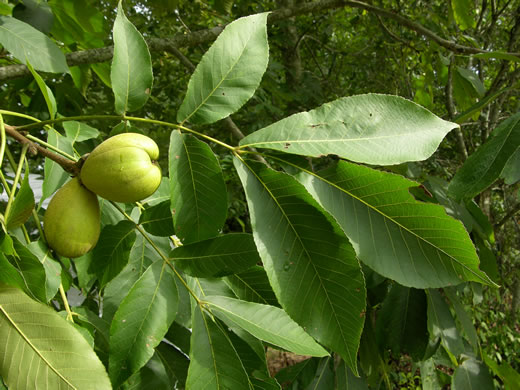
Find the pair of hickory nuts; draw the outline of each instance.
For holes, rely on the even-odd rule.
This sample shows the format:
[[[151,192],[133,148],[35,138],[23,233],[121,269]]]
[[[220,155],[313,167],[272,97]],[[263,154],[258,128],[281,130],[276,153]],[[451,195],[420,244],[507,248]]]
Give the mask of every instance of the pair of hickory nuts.
[[[122,133],[108,139],[95,148],[89,155],[81,168],[80,177],[74,177],[60,189],[56,193],[50,202],[45,213],[43,222],[45,235],[48,245],[61,255],[72,258],[81,256],[93,248],[97,243],[100,232],[100,210],[97,195],[111,201],[120,202],[133,202],[144,199],[156,191],[161,181],[161,171],[156,161],[159,155],[159,150],[157,145],[151,138],[137,133]]]

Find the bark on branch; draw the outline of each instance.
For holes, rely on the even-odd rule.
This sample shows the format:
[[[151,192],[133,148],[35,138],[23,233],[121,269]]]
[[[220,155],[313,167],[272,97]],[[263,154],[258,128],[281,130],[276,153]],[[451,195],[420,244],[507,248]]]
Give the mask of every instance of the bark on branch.
[[[70,173],[75,176],[79,175],[81,160],[77,163],[61,156],[33,142],[24,136],[22,133],[18,132],[14,126],[4,125],[7,136],[8,135],[14,139],[18,142],[23,145],[28,144],[28,151],[32,156],[39,154],[52,160],[59,164],[66,171]]]
[[[268,19],[268,23],[274,23],[297,15],[313,13],[345,7],[350,7],[363,9],[385,18],[392,19],[401,25],[410,29],[426,37],[435,42],[440,46],[452,52],[468,54],[487,53],[487,50],[461,45],[455,42],[444,39],[422,25],[394,12],[359,1],[333,0],[320,0],[308,3],[299,4],[294,7],[278,9],[270,13]],[[212,41],[222,32],[225,26],[218,26],[213,28],[194,32],[187,34],[180,34],[170,38],[152,38],[147,41],[151,51],[159,52],[164,51],[173,53],[178,47],[188,47]],[[98,63],[110,60],[113,54],[113,46],[79,51],[66,54],[66,59],[69,66]],[[0,68],[0,80],[6,80],[29,75],[30,73],[25,65],[8,65]],[[520,53],[508,53],[519,57]]]

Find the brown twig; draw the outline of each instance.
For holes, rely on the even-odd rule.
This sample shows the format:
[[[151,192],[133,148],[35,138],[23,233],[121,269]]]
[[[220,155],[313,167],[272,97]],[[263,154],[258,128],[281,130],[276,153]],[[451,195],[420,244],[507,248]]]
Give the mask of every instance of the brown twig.
[[[41,146],[25,137],[22,133],[17,131],[16,127],[5,124],[6,135],[7,134],[18,142],[23,145],[28,145],[28,152],[34,156],[39,154],[52,160],[59,164],[64,170],[75,176],[79,175],[81,160],[77,162],[70,160],[55,153]]]
[[[494,225],[495,229],[499,229],[501,227],[510,219],[515,216],[515,214],[519,212],[520,210],[520,203],[517,203],[501,220]]]

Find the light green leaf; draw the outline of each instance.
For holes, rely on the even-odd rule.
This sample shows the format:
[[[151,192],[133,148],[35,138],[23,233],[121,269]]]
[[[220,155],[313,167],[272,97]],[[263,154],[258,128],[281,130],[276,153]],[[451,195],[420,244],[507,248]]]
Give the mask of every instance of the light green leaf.
[[[122,1],[119,1],[118,10],[113,29],[114,49],[114,53],[111,68],[111,81],[112,87],[115,97],[115,111],[120,114],[128,112],[134,111],[144,106],[150,95],[153,81],[151,58],[147,45],[143,37],[131,22],[125,16],[122,5]]]
[[[285,311],[314,338],[343,357],[352,369],[356,371],[357,352],[364,320],[362,313],[365,308],[365,290],[363,276],[353,248],[335,221],[318,204],[297,181],[288,175],[270,169],[259,162],[235,160],[235,165],[246,192],[255,242],[272,287]]]
[[[35,205],[34,195],[29,184],[29,170],[27,165],[25,174],[19,190],[15,197],[9,212],[5,221],[6,228],[9,230],[13,230],[24,224],[31,215]]]
[[[72,121],[67,121],[62,123],[64,129],[66,134],[67,138],[70,139],[72,144],[90,139],[97,138],[100,134],[98,130],[82,122]]]
[[[267,20],[267,13],[262,13],[241,18],[236,20],[228,25],[205,54],[190,79],[186,96],[177,114],[177,121],[182,122],[188,121],[199,124],[215,122],[228,116],[236,111],[251,98],[259,85],[268,63]]]
[[[170,210],[170,200],[166,200],[151,207],[147,207],[142,213],[139,219],[139,224],[148,232],[156,236],[167,237],[171,236],[175,234],[174,230],[173,219]]]
[[[171,252],[170,256],[176,266],[188,275],[198,277],[219,277],[244,271],[261,261],[260,260],[252,235],[243,233],[225,234],[224,235],[211,239],[177,247]]]
[[[77,389],[90,389],[103,390],[112,388],[103,365],[81,334],[51,309],[47,306],[33,301],[18,289],[2,286],[0,290],[0,374],[9,388],[18,390],[39,388],[56,389],[68,388]]]
[[[367,94],[338,99],[311,111],[293,115],[251,134],[240,141],[241,148],[252,147],[273,149],[288,153],[319,157],[325,155],[334,154],[353,161],[381,165],[399,164],[404,162],[424,160],[433,154],[446,134],[458,125],[442,120],[424,108],[403,98],[389,95]]]
[[[193,310],[192,325],[192,334],[190,356],[190,362],[186,384],[187,389],[223,390],[228,389],[248,389],[253,390],[253,386],[237,353],[221,326],[214,322],[198,307]]]
[[[427,302],[424,290],[409,288],[394,283],[384,300],[377,317],[376,328],[377,340],[381,350],[391,349],[393,354],[397,355],[406,353],[410,355],[414,361],[419,361],[423,358],[428,342],[429,337],[427,326]]]
[[[94,261],[90,264],[90,269],[96,270],[101,287],[105,286],[107,283],[119,274],[128,262],[130,251],[136,239],[135,224],[127,220],[119,222],[117,225],[107,225],[102,229],[99,240],[93,251],[93,257]]]
[[[177,131],[172,131],[170,140],[169,157],[169,174],[172,212],[174,221],[176,235],[186,243],[199,241],[217,236],[225,223],[227,211],[227,192],[219,162],[207,144],[188,134],[181,134]]]
[[[32,74],[39,88],[43,95],[49,111],[50,119],[54,119],[57,112],[57,106],[56,101],[54,95],[52,91],[46,84],[43,79],[34,69],[27,59],[26,65]]]
[[[492,390],[496,389],[492,378],[486,365],[475,359],[471,358],[466,360],[460,365],[455,370],[452,377],[452,390],[472,390],[476,389],[483,390]]]
[[[299,177],[309,192],[336,218],[355,248],[360,260],[380,274],[392,279],[405,286],[417,288],[439,287],[458,284],[467,280],[493,285],[489,277],[478,268],[479,260],[470,238],[462,223],[448,216],[442,206],[418,202],[409,194],[409,188],[419,184],[397,175],[346,162],[341,160],[338,164],[318,173],[307,171],[308,175]]]
[[[466,351],[465,350],[461,335],[458,330],[454,319],[446,302],[437,290],[428,290],[428,324],[431,337],[435,338],[440,337],[442,344],[446,350],[457,358]]]
[[[42,197],[40,200],[39,205],[41,205],[45,199],[52,195],[55,191],[61,187],[70,176],[59,164],[45,157],[44,170],[44,180],[42,186]],[[73,154],[73,150],[72,145],[69,139],[62,136],[55,129],[48,129],[47,143],[69,154]]]
[[[471,118],[479,112],[485,107],[492,103],[492,102],[502,94],[509,91],[514,89],[514,87],[508,87],[502,89],[495,93],[480,100],[465,111],[459,114],[454,118],[454,122],[461,124]]]
[[[55,73],[65,73],[69,71],[64,54],[54,42],[45,35],[28,24],[11,17],[0,15],[0,43],[15,57],[21,62],[25,64],[27,59],[36,70]]]
[[[165,262],[159,260],[150,266],[133,286],[126,297],[121,303],[113,319],[110,331],[110,348],[109,371],[112,382],[116,388],[134,373],[141,369],[152,356],[155,348],[160,343],[174,319],[177,311],[178,303],[178,295],[173,273]]]
[[[468,199],[472,198],[484,190],[494,182],[500,175],[502,171],[511,157],[516,151],[520,145],[520,112],[501,122],[493,132],[491,137],[474,152],[465,162],[455,175],[450,184],[449,189],[450,194],[457,199]]]
[[[466,30],[466,29],[475,27],[476,23],[474,12],[474,3],[470,0],[452,0],[451,3],[455,21],[461,30]]]
[[[266,272],[262,266],[254,266],[246,271],[226,277],[225,281],[237,297],[243,300],[275,306],[279,306],[279,304],[269,282]]]
[[[321,357],[330,355],[318,344],[297,324],[282,309],[272,306],[264,305],[221,296],[205,296],[204,301],[209,302],[212,312],[231,321],[261,340],[280,347],[297,354],[315,356]]]

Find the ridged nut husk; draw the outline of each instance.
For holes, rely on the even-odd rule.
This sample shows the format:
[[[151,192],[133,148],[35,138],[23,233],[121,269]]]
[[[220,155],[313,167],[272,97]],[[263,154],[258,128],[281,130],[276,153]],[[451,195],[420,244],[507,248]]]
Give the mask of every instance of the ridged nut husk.
[[[82,256],[93,248],[97,243],[100,233],[100,210],[97,196],[83,186],[78,178],[73,178],[58,190],[51,200],[45,213],[43,222],[44,232],[48,245],[60,255],[66,257],[73,258]]]
[[[150,138],[141,134],[133,133],[122,133],[108,139],[95,148],[90,154],[83,165],[81,171],[81,179],[83,183],[89,190],[106,199],[118,202],[133,202],[141,200],[153,194],[157,189],[161,181],[161,170],[155,161],[159,155],[158,145]]]

